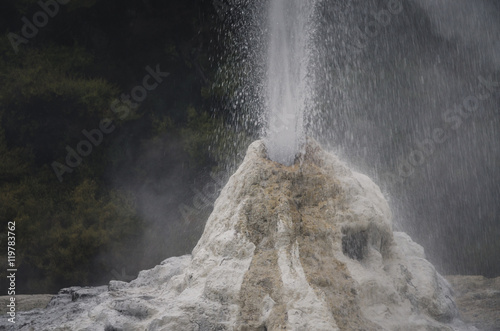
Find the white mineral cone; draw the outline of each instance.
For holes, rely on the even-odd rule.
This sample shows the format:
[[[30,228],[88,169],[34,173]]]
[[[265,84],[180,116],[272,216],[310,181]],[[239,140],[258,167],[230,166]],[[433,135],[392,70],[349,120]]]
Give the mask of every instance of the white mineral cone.
[[[268,160],[263,142],[257,141],[250,145],[244,161],[222,191],[208,220],[203,234],[191,255],[168,259],[153,269],[141,272],[136,280],[126,283],[113,281],[107,288],[83,289],[77,288],[65,289],[47,309],[20,314],[18,327],[22,330],[178,330],[416,330],[472,330],[459,321],[449,285],[425,258],[423,249],[404,233],[393,233],[389,206],[377,186],[367,177],[351,170],[333,155],[323,151],[316,142],[308,139],[304,154],[289,167]],[[0,327],[9,325],[2,320]]]

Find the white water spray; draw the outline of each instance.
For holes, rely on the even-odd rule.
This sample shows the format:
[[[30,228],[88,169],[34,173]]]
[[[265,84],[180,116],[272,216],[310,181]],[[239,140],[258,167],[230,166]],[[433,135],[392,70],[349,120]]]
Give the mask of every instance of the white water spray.
[[[267,90],[268,126],[265,139],[269,158],[274,161],[287,165],[293,164],[295,157],[299,152],[304,139],[304,112],[310,92],[310,81],[308,77],[308,70],[310,54],[310,40],[313,28],[313,16],[316,0],[272,0],[269,9],[269,30],[270,34],[268,47]]]

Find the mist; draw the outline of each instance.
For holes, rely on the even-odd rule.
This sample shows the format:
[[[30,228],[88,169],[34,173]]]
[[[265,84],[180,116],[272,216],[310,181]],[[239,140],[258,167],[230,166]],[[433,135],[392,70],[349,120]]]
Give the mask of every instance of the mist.
[[[418,1],[400,1],[402,11],[390,13],[387,1],[353,2],[342,5],[323,2],[323,21],[317,38],[322,41],[316,57],[317,102],[309,125],[311,134],[349,161],[355,167],[375,178],[391,201],[396,227],[406,231],[424,247],[431,261],[445,274],[481,274],[492,276],[500,274],[497,239],[500,233],[500,180],[499,63],[500,55],[498,51],[500,15],[498,4],[493,1]]]
[[[305,112],[307,133],[349,162],[353,167],[370,175],[384,190],[393,210],[395,227],[407,232],[424,246],[431,262],[444,274],[480,274],[491,276],[500,275],[499,245],[497,239],[500,235],[500,125],[499,107],[500,103],[499,47],[500,17],[499,5],[492,1],[440,1],[413,0],[397,2],[377,1],[320,2],[317,7],[317,46],[314,52],[315,100]],[[197,219],[196,224],[186,226],[178,206],[191,206],[204,185],[213,181],[210,177],[210,169],[188,176],[181,157],[167,166],[155,142],[145,142],[134,167],[141,167],[148,171],[146,182],[136,183],[122,175],[115,175],[117,185],[137,193],[140,214],[154,230],[144,238],[144,246],[153,249],[157,258],[188,252],[201,232],[216,195],[204,200],[207,205]],[[246,74],[232,79],[240,82],[238,89],[221,107],[233,112],[233,123],[255,139],[260,132],[251,123],[266,124],[259,119],[264,103],[258,93],[263,91],[263,64],[258,61],[265,56],[265,32],[257,28],[258,22],[250,18],[251,13],[262,9],[263,4],[252,4],[246,14],[239,12],[238,21],[228,23],[240,36],[225,46],[233,66],[243,66]],[[227,150],[227,155],[237,155],[231,169],[235,168],[245,151],[248,143],[238,143]],[[182,248],[173,244],[177,239],[183,243]],[[226,170],[221,177],[228,178],[231,171]],[[199,178],[187,184],[185,178]],[[222,37],[228,32],[220,29]],[[174,152],[167,155],[182,155]]]

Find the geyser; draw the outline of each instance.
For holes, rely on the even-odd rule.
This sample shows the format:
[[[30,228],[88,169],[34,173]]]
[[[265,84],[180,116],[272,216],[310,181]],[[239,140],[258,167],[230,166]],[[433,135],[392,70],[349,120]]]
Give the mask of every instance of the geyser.
[[[109,285],[96,288],[69,288],[61,290],[46,309],[18,313],[19,324],[14,326],[1,318],[0,329],[41,330],[207,330],[325,330],[473,330],[460,321],[449,284],[425,258],[424,250],[405,233],[393,231],[391,211],[379,188],[369,178],[350,169],[334,155],[326,152],[313,140],[304,138],[304,115],[312,89],[308,72],[311,35],[313,31],[314,0],[271,0],[269,14],[269,42],[266,86],[267,90],[268,126],[264,141],[255,141],[248,149],[245,159],[223,189],[208,220],[202,236],[191,254],[167,259],[153,269],[143,271],[130,283],[111,281]]]
[[[251,144],[242,164],[223,189],[208,220],[203,234],[191,255],[169,258],[151,270],[142,271],[136,279],[129,283],[112,280],[108,286],[96,288],[70,288],[61,290],[46,309],[17,314],[20,324],[13,326],[4,319],[0,320],[0,329],[11,330],[197,330],[297,330],[471,330],[459,320],[449,285],[426,259],[422,247],[412,241],[406,234],[392,231],[391,214],[389,207],[378,187],[367,177],[351,170],[335,156],[322,150],[315,141],[308,140],[299,161],[287,167],[270,160],[262,140]]]
[[[268,126],[265,139],[270,159],[285,165],[291,165],[299,151],[304,139],[304,112],[307,100],[310,94],[311,83],[308,76],[308,68],[310,60],[310,42],[313,29],[314,0],[271,0],[268,11],[269,29],[267,76],[266,77],[268,121]]]

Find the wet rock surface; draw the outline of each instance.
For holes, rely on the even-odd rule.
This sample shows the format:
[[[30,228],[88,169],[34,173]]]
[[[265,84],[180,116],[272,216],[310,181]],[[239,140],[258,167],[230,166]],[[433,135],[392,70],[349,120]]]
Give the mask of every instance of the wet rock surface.
[[[47,307],[47,306],[54,296],[50,294],[42,294],[38,295],[16,295],[15,300],[16,298],[16,311],[27,311],[39,308],[43,308]],[[6,307],[10,300],[10,296],[0,296],[0,313],[3,317],[7,312]]]
[[[494,278],[486,278],[482,276],[448,276],[446,277],[452,286],[455,296],[455,300],[458,306],[463,321],[476,326],[479,330],[490,331],[500,331],[500,277]]]
[[[377,186],[367,177],[351,170],[335,156],[322,150],[316,142],[310,140],[292,166],[285,166],[268,160],[263,142],[258,141],[250,145],[245,160],[223,189],[208,220],[203,234],[191,255],[169,258],[153,269],[142,271],[137,278],[129,283],[113,281],[106,287],[63,289],[46,308],[18,314],[15,328],[4,319],[0,319],[0,329],[7,330],[208,330],[476,330],[461,321],[448,283],[425,258],[424,250],[405,233],[392,231],[391,213],[387,202]]]

